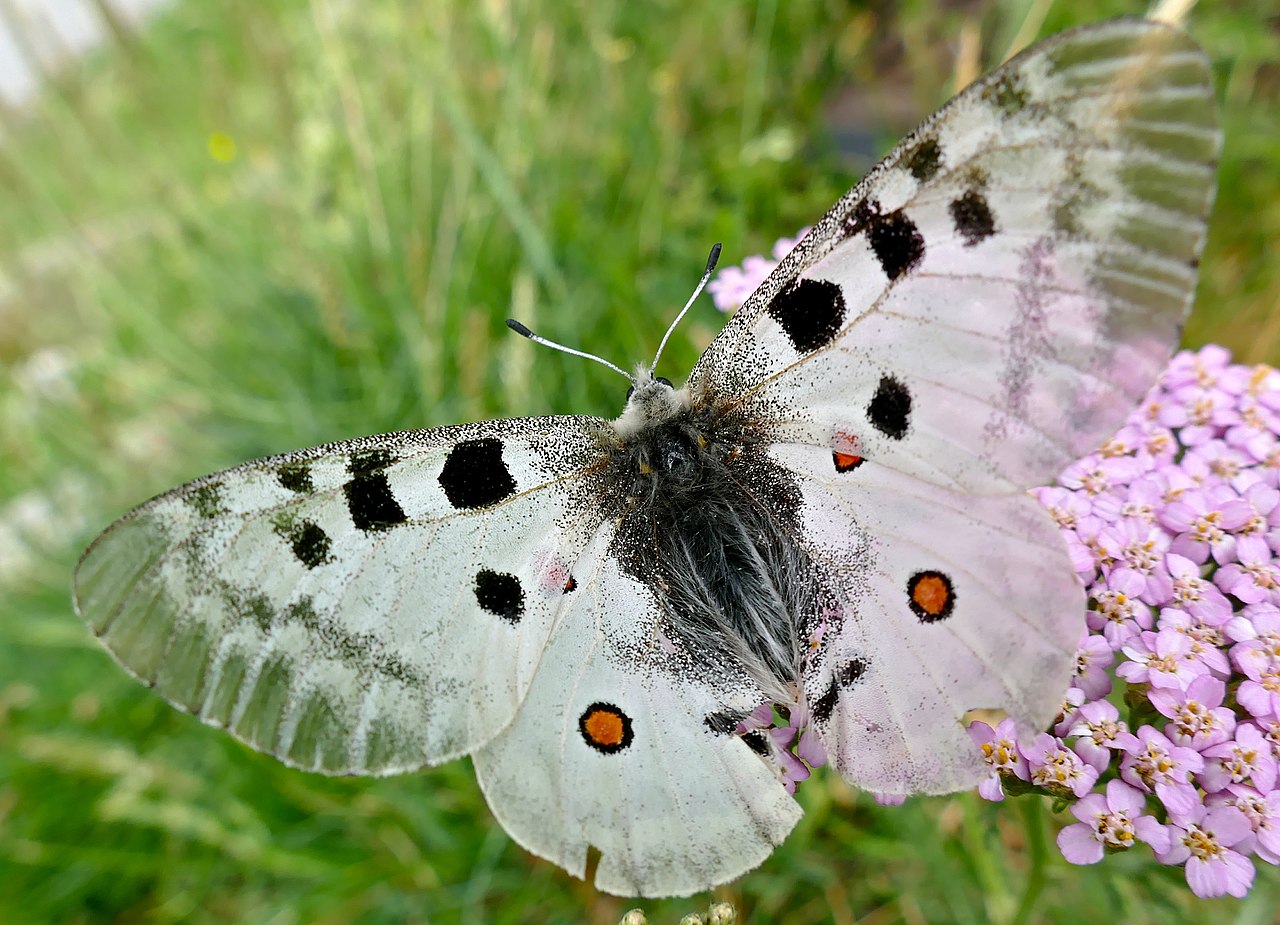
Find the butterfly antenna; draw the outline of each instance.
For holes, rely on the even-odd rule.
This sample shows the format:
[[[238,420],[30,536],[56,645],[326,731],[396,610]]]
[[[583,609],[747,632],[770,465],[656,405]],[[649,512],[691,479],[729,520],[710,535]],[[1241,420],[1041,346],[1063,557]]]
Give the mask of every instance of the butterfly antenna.
[[[718,261],[723,246],[717,242],[711,249],[704,272],[694,292],[667,330],[659,346],[649,370],[651,377],[671,335],[689,309],[708,283]]]
[[[589,353],[570,348],[537,335],[526,326],[517,320],[508,318],[506,324],[510,329],[534,342],[569,354],[595,361],[617,372],[635,384],[634,378],[619,367],[600,357]]]

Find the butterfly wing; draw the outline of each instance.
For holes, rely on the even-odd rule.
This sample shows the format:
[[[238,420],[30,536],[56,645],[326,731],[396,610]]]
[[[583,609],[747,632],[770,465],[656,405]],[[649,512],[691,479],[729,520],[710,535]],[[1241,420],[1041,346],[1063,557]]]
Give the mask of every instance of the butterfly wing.
[[[962,727],[967,709],[1000,708],[1031,727],[1044,728],[1069,677],[1084,615],[1084,598],[1053,527],[1022,490],[1047,481],[1115,430],[1168,362],[1193,294],[1219,142],[1208,62],[1182,31],[1143,20],[1118,20],[1052,37],[971,86],[908,138],[823,218],[733,318],[697,365],[688,385],[697,405],[736,408],[764,422],[776,457],[795,474],[805,496],[802,540],[842,595],[804,672],[805,699],[835,765],[858,785],[890,793],[957,790],[978,780],[982,769]]]
[[[733,878],[761,863],[792,829],[802,811],[782,785],[763,735],[735,735],[734,725],[764,698],[738,670],[715,671],[700,655],[662,634],[656,591],[626,574],[609,550],[615,529],[607,523],[575,567],[580,582],[555,628],[541,666],[513,723],[473,756],[477,774],[493,812],[512,836],[529,850],[583,878],[590,847],[601,852],[595,882],[600,890],[620,895],[670,896],[691,894]]]
[[[976,495],[942,488],[869,459],[852,471],[838,471],[830,451],[803,445],[776,445],[770,455],[802,485],[801,533],[831,586],[842,592],[804,668],[803,685],[808,709],[833,765],[854,785],[880,793],[945,793],[974,785],[987,771],[964,726],[970,710],[999,710],[1041,729],[1058,708],[1072,673],[1086,606],[1085,592],[1073,572],[1058,529],[1030,494]]]
[[[1168,361],[1192,298],[1219,146],[1209,62],[1184,32],[1153,22],[1128,18],[1056,35],[970,86],[905,140],[822,219],[743,306],[697,364],[689,382],[695,400],[738,402],[775,421],[777,440],[840,448],[940,485],[990,494],[1044,483],[1115,431]]]
[[[291,765],[327,773],[391,774],[465,754],[492,737],[511,720],[529,684],[572,578],[569,567],[595,525],[581,525],[567,506],[568,487],[586,479],[601,456],[602,421],[583,416],[492,422],[372,437],[259,460],[190,483],[146,503],[109,527],[84,554],[74,577],[76,609],[122,665],[173,703]]]

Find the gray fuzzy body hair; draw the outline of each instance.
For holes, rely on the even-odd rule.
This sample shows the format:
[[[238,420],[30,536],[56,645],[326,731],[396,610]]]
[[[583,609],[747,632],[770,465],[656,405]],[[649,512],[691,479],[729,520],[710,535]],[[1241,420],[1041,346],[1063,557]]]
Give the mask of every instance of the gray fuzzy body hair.
[[[795,539],[801,495],[792,475],[767,458],[764,438],[745,417],[728,408],[703,407],[690,401],[688,392],[641,371],[616,428],[619,441],[611,451],[601,505],[619,517],[614,551],[627,573],[656,591],[663,611],[661,629],[697,667],[737,677],[744,673],[774,702],[796,703],[804,646],[822,585],[811,558]]]

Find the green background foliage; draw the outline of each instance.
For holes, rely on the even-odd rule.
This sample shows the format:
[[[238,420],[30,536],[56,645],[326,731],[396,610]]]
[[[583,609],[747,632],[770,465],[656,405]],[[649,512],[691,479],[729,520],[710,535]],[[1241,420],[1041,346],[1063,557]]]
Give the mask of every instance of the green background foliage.
[[[611,373],[510,336],[506,316],[625,365],[649,356],[717,240],[732,264],[817,218],[897,137],[969,79],[1030,38],[1139,7],[1109,0],[892,4],[821,0],[704,4],[658,0],[447,0],[369,4],[325,0],[185,0],[49,79],[36,104],[0,112],[0,712],[0,922],[612,922],[635,903],[604,896],[516,847],[491,819],[466,761],[392,780],[327,779],[292,771],[173,710],[118,669],[71,613],[67,585],[78,551],[116,515],[170,485],[251,457],[350,436],[502,415],[578,412],[616,415],[626,387]],[[1051,843],[1062,818],[1030,799],[994,806],[967,795],[883,809],[825,773],[800,788],[807,817],[761,869],[718,891],[753,922],[1271,921],[1280,879],[1264,870],[1248,901],[1194,901],[1177,871],[1158,867],[1145,847],[1085,869],[1065,864]],[[1224,342],[1246,361],[1280,361],[1280,274],[1267,251],[1280,237],[1280,27],[1270,0],[1202,4],[1190,26],[1216,63],[1226,135],[1219,197],[1188,343]],[[721,323],[704,300],[673,339],[662,371],[679,379]],[[706,897],[642,904],[657,923],[706,906]]]

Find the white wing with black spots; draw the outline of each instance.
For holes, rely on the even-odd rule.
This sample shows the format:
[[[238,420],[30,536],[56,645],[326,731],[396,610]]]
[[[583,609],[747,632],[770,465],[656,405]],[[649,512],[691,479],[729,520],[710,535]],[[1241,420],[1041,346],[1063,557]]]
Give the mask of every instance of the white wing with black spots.
[[[566,417],[496,422],[380,436],[263,459],[201,479],[156,498],[115,523],[86,552],[75,573],[76,608],[120,663],[175,704],[292,765],[325,773],[390,773],[450,759],[488,741],[511,720],[535,672],[563,602],[572,589],[571,563],[597,525],[590,513],[568,508],[568,484],[588,481],[602,454],[609,424],[595,419]]]
[[[733,401],[776,423],[778,441],[854,445],[859,454],[945,487],[992,494],[1044,483],[1115,430],[1168,362],[1191,302],[1213,187],[1219,140],[1208,60],[1183,32],[1154,22],[1133,19],[1105,23],[1052,37],[969,87],[904,141],[822,219],[733,318],[697,364],[689,384],[695,402]]]
[[[999,711],[1013,717],[1027,731],[1043,729],[1056,713],[1075,666],[1076,647],[1084,631],[1085,592],[1073,572],[1059,530],[1035,499],[1024,493],[981,497],[940,487],[869,460],[841,467],[831,452],[804,445],[778,445],[770,451],[776,462],[797,477],[803,493],[798,531],[810,553],[840,593],[838,604],[829,610],[803,674],[804,699],[833,766],[857,787],[888,794],[944,793],[976,785],[988,772],[965,729],[969,710]]]
[[[540,669],[513,723],[472,757],[491,810],[517,842],[582,878],[590,847],[600,852],[595,885],[609,894],[657,896],[686,895],[736,877],[761,863],[792,829],[802,811],[784,787],[761,732],[749,739],[734,733],[734,722],[762,701],[762,693],[735,672],[699,664],[701,654],[664,635],[656,592],[625,574],[609,551],[612,536],[604,530],[575,566],[583,579],[552,634]]]

